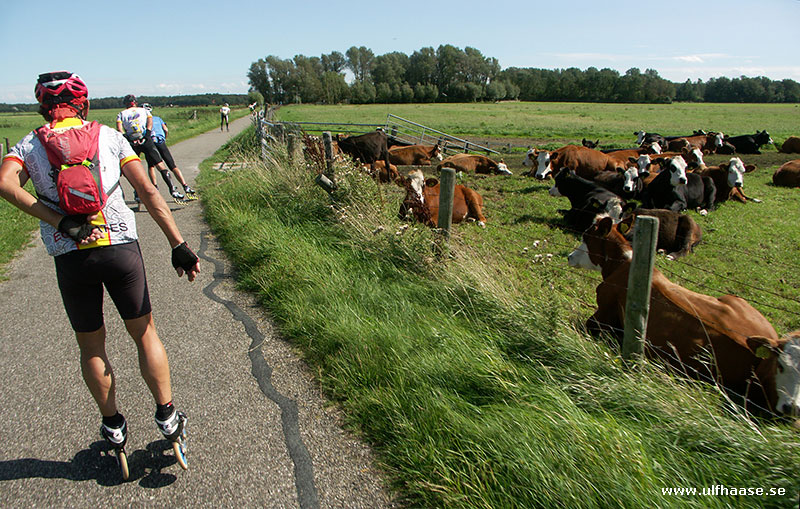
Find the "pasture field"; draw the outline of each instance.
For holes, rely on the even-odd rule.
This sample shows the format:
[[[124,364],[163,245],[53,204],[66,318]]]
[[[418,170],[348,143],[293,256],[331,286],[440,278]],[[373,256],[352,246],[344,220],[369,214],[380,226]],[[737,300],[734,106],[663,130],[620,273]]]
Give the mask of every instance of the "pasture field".
[[[436,257],[438,239],[429,229],[396,218],[403,193],[394,185],[379,186],[359,171],[338,165],[335,202],[312,183],[316,165],[290,163],[283,147],[275,147],[273,160],[234,172],[216,173],[206,161],[199,181],[208,219],[236,266],[241,287],[259,294],[285,336],[301,349],[328,394],[343,406],[350,427],[371,443],[403,503],[424,507],[793,507],[800,489],[800,435],[784,422],[749,415],[712,386],[689,381],[647,361],[630,370],[620,363],[615,349],[586,335],[582,325],[594,310],[594,292],[601,275],[567,267],[566,256],[579,242],[579,233],[566,229],[558,210],[568,208],[568,200],[547,195],[551,183],[520,176],[522,152],[505,157],[513,176],[462,175],[459,182],[479,190],[485,199],[486,229],[473,224],[455,225],[446,257]],[[800,272],[796,258],[800,235],[797,225],[798,190],[772,187],[771,174],[781,161],[794,158],[767,148],[762,156],[741,156],[746,163],[760,166],[745,177],[745,191],[764,203],[726,203],[705,217],[692,213],[705,232],[695,253],[673,263],[660,256],[656,264],[671,280],[708,295],[735,293],[747,299],[783,333],[800,328]],[[400,112],[394,104],[386,111],[456,135],[475,133],[475,116],[460,116],[464,124],[448,128],[441,105],[417,106],[419,114]],[[309,112],[292,120],[373,123],[361,107],[322,108],[281,108],[279,116]],[[783,490],[783,496],[670,496],[665,489],[685,487],[701,490],[715,485]],[[252,129],[224,148],[214,160],[257,160]],[[625,125],[609,131],[607,138],[630,144],[631,133],[639,128],[672,134],[660,125]],[[780,142],[770,125],[749,125],[750,108],[743,109],[744,118],[726,118],[736,135],[765,128]],[[554,126],[571,143],[589,135],[590,114],[572,130]],[[712,123],[699,115],[681,124],[680,131]],[[543,125],[533,138],[552,143]],[[511,109],[540,107],[510,103]],[[587,110],[608,105],[579,105]],[[712,155],[709,164],[726,159]],[[737,110],[726,105],[727,117]]]
[[[170,134],[168,139],[170,144],[176,143],[219,126],[219,107],[201,107],[159,108],[154,110],[155,114],[162,117],[169,126]],[[21,247],[25,246],[31,238],[31,232],[38,228],[38,220],[21,212],[4,200],[0,199],[0,277],[2,274],[3,268]],[[0,144],[4,144],[7,137],[11,147],[31,131],[42,124],[42,117],[36,113],[1,113],[0,118]],[[117,109],[95,110],[90,109],[89,120],[94,120],[114,128],[116,124]],[[240,108],[231,112],[230,116],[231,120],[249,114],[249,110]],[[193,110],[197,110],[197,119],[191,118]],[[30,182],[26,188],[33,193]],[[4,145],[1,153],[6,154]]]
[[[663,105],[564,103],[501,102],[497,103],[441,104],[391,104],[326,106],[306,105],[282,106],[276,114],[281,121],[338,122],[384,124],[389,113],[450,134],[478,142],[487,139],[501,139],[519,147],[533,145],[539,148],[553,149],[568,143],[580,143],[582,138],[601,141],[601,148],[630,148],[637,139],[631,134],[642,129],[666,135],[691,134],[693,130],[720,131],[729,135],[751,134],[765,128],[779,145],[790,135],[800,135],[797,119],[800,114],[800,104],[723,104],[679,103]],[[775,150],[767,146],[766,151]]]

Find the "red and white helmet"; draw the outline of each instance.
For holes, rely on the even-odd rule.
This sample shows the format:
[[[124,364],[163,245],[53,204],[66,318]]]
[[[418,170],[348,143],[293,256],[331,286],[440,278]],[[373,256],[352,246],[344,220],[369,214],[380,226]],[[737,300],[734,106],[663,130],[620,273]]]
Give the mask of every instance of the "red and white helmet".
[[[38,102],[44,107],[67,103],[71,106],[80,107],[88,99],[88,90],[82,79],[76,74],[66,71],[58,71],[40,74],[35,87],[35,95]]]

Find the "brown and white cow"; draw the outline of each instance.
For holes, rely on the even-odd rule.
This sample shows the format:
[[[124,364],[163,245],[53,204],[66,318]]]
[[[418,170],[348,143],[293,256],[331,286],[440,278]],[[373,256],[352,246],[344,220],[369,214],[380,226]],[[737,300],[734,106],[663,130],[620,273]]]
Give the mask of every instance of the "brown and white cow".
[[[399,178],[398,183],[406,189],[406,195],[400,207],[399,215],[400,219],[411,217],[420,222],[432,227],[438,227],[440,184],[437,178],[430,178],[426,180],[422,171],[415,169],[408,173],[408,178]],[[480,227],[485,227],[486,219],[482,212],[483,200],[479,193],[462,185],[455,185],[452,218],[452,223],[456,224],[466,220],[475,219]]]
[[[457,171],[470,172],[478,174],[497,174],[512,175],[512,173],[507,167],[503,161],[497,162],[484,155],[472,154],[456,154],[446,158],[437,166],[437,170],[441,170],[441,168],[452,168]]]
[[[704,134],[699,134],[677,138],[669,141],[667,151],[680,151],[685,147],[689,147],[698,149],[702,152],[707,153],[712,153],[718,148],[723,146],[724,140],[724,133],[719,133],[712,132]]]
[[[728,163],[724,163],[717,166],[710,166],[694,171],[700,175],[710,177],[714,182],[716,190],[715,203],[720,203],[729,199],[743,203],[745,204],[748,198],[743,191],[743,181],[744,173],[753,171],[757,168],[753,165],[745,166],[739,157],[732,157]],[[759,203],[761,200],[750,198],[754,202]]]
[[[646,338],[645,351],[648,356],[662,359],[682,372],[706,381],[717,381],[732,393],[745,396],[748,402],[777,413],[800,416],[800,333],[781,338],[766,318],[742,298],[732,295],[725,295],[718,298],[694,292],[669,281],[657,268],[653,270],[649,317],[645,333]],[[629,269],[631,264],[632,249],[610,217],[606,217],[596,223],[583,234],[583,244],[570,255],[570,264],[576,267],[600,270],[603,280],[596,289],[597,309],[585,326],[594,334],[609,333],[621,342],[624,323]]]
[[[400,175],[396,166],[392,164],[389,165],[389,169],[387,170],[384,161],[375,161],[374,163],[361,165],[373,178],[374,178],[380,183],[396,182],[400,176]]]
[[[543,181],[555,171],[565,168],[575,171],[578,176],[591,180],[598,173],[605,171],[611,171],[624,170],[627,165],[600,151],[576,145],[568,145],[552,151],[541,151],[531,148],[526,155],[523,166],[530,167],[534,177]],[[538,167],[534,173],[533,166]]]
[[[389,160],[392,164],[400,166],[405,165],[430,165],[433,159],[441,161],[443,158],[439,145],[420,145],[398,146],[389,148]]]
[[[774,173],[772,178],[774,186],[791,187],[800,187],[800,159],[786,162]]]

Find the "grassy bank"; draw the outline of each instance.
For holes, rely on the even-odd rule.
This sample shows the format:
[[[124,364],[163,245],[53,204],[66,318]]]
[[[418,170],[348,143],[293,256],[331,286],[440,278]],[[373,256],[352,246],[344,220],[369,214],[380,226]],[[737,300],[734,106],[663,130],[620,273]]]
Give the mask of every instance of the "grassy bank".
[[[547,196],[547,185],[517,177],[463,178],[484,193],[490,223],[484,231],[471,224],[456,227],[445,264],[432,255],[436,239],[428,229],[402,223],[396,217],[401,194],[397,187],[378,186],[358,172],[338,167],[335,207],[323,191],[312,184],[315,169],[289,162],[280,148],[274,160],[229,173],[214,172],[205,163],[200,182],[209,222],[237,267],[241,286],[258,294],[276,319],[284,336],[302,348],[328,394],[343,406],[350,424],[378,450],[379,456],[401,498],[412,507],[786,507],[796,503],[800,465],[798,435],[782,423],[751,420],[712,387],[674,378],[648,363],[639,370],[623,370],[614,351],[582,334],[580,325],[590,313],[599,276],[565,269],[564,255],[577,244],[577,235],[561,227],[556,210],[565,204]],[[670,496],[662,490],[681,487],[703,489],[716,485],[784,490],[782,496]],[[217,155],[218,160],[250,159],[250,131]],[[778,329],[798,325],[796,314],[775,312]],[[718,224],[742,218],[742,209],[724,206]],[[792,263],[783,275],[788,291],[796,291],[798,281]],[[741,266],[726,244],[711,243],[709,253],[726,250],[731,267]],[[773,237],[758,246],[772,254],[787,246]],[[763,178],[749,190],[754,194],[771,192]],[[796,246],[797,234],[783,223],[780,228]],[[748,228],[742,238],[761,234]]]

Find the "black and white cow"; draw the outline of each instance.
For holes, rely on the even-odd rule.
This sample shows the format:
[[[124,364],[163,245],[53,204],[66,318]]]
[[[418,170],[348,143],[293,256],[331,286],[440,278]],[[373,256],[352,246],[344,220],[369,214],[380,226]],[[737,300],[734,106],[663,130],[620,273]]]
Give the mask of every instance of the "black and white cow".
[[[571,208],[564,215],[566,221],[569,226],[577,231],[582,232],[592,225],[596,216],[605,214],[617,220],[621,219],[625,201],[614,193],[590,180],[580,177],[571,169],[561,168],[555,177],[555,184],[550,188],[549,195],[556,197],[567,197],[570,202]]]
[[[662,208],[679,212],[688,209],[697,210],[701,215],[705,215],[714,208],[716,189],[713,180],[709,177],[686,172],[687,164],[685,160],[678,155],[662,162],[662,170],[647,186],[643,191],[641,196],[644,208]]]
[[[760,154],[760,146],[774,143],[772,139],[765,129],[752,135],[729,136],[724,138],[725,142],[731,145],[735,148],[736,153],[749,154]]]

